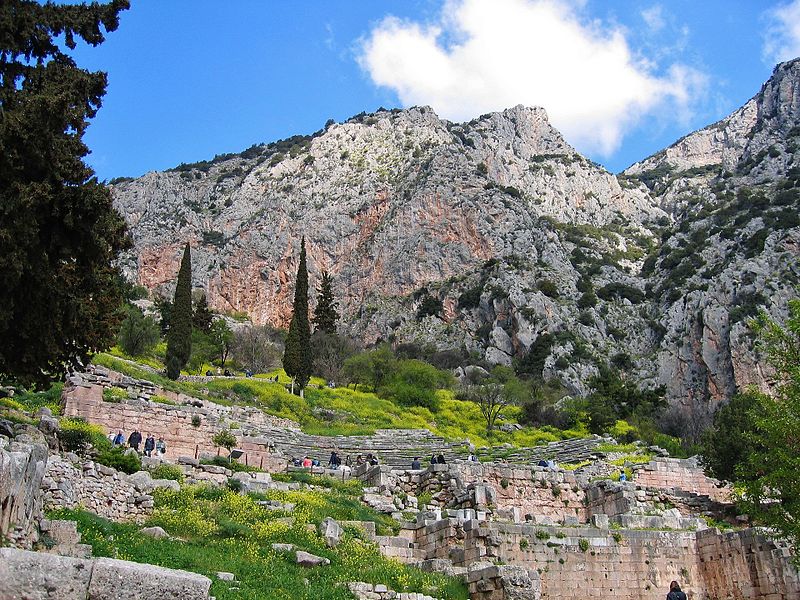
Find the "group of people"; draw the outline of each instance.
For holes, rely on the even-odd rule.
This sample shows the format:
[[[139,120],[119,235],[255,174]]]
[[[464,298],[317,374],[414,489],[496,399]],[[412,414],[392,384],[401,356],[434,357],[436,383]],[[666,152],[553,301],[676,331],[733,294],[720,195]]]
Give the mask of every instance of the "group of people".
[[[144,439],[143,454],[149,457],[152,456],[154,452],[158,455],[163,455],[166,451],[166,445],[162,437],[159,437],[157,441],[152,434],[148,433]],[[143,439],[142,434],[136,429],[128,436],[127,445],[139,453],[139,447]],[[126,442],[122,430],[118,430],[118,432],[112,439],[113,446],[125,446]]]

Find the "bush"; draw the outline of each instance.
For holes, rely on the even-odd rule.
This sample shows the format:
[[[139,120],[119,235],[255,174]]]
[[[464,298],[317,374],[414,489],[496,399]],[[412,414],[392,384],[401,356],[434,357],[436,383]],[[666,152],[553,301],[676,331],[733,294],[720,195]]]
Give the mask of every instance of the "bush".
[[[117,337],[118,344],[126,353],[132,356],[138,356],[150,351],[160,339],[160,327],[152,317],[146,317],[138,307],[129,304],[126,308],[126,315]]]
[[[75,417],[61,420],[58,436],[61,446],[64,450],[74,452],[84,452],[91,447],[95,447],[102,446],[103,441],[110,446],[110,443],[104,431],[100,426],[88,423],[84,419]]]
[[[137,472],[141,470],[141,461],[139,456],[133,452],[126,454],[124,448],[120,446],[111,447],[110,445],[103,447],[95,458],[96,462],[123,472],[130,474]]]
[[[165,479],[183,482],[185,478],[183,471],[178,465],[162,464],[149,471],[153,479]]]
[[[558,289],[556,285],[552,280],[548,279],[542,279],[537,282],[537,286],[540,291],[547,296],[551,298],[557,298],[559,295]]]
[[[117,387],[113,387],[109,388],[104,388],[102,394],[102,399],[104,402],[115,403],[119,403],[129,397],[127,392]]]

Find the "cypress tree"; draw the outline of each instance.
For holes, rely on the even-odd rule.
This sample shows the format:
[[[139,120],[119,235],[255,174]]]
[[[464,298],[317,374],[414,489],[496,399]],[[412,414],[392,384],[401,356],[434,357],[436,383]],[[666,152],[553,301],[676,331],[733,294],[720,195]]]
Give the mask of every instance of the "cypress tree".
[[[334,297],[332,287],[332,278],[327,271],[323,271],[320,286],[318,290],[317,304],[314,315],[313,321],[318,331],[322,331],[328,334],[336,334],[336,323],[339,317],[337,310],[337,303]]]
[[[310,325],[308,315],[308,276],[306,262],[305,242],[303,237],[301,243],[300,258],[298,267],[292,317],[286,341],[283,362],[284,370],[292,379],[292,385],[297,384],[301,391],[301,397],[310,377],[312,369],[312,356],[310,342]]]
[[[167,376],[175,381],[180,375],[180,371],[187,363],[191,355],[192,337],[191,275],[191,267],[190,246],[187,242],[180,267],[170,318],[169,329],[167,333],[167,343],[166,358]]]

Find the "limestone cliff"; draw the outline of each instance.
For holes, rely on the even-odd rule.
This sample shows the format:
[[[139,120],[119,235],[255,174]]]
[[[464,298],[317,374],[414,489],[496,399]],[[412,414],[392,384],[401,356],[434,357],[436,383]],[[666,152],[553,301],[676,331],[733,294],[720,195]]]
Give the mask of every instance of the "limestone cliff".
[[[491,362],[506,363],[526,355],[533,344],[544,358],[533,367],[582,393],[597,364],[612,358],[643,382],[668,384],[671,397],[702,411],[745,384],[764,382],[743,320],[760,305],[780,315],[797,277],[798,228],[787,211],[797,209],[798,96],[800,62],[781,64],[759,94],[734,114],[615,176],[578,154],[550,124],[543,109],[519,106],[457,125],[441,119],[426,107],[363,114],[309,136],[299,136],[113,185],[116,203],[131,227],[135,248],[122,260],[126,273],[148,288],[166,291],[175,277],[184,242],[193,243],[194,285],[206,289],[211,307],[221,311],[246,311],[256,323],[288,323],[300,236],[306,235],[312,287],[324,268],[332,273],[344,317],[342,329],[365,340],[420,341],[472,351]]]

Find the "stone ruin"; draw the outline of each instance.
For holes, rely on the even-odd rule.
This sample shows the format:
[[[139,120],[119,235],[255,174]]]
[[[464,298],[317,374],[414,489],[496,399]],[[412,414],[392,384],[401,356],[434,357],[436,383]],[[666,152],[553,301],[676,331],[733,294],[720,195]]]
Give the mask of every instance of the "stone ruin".
[[[790,600],[800,598],[800,575],[791,562],[792,550],[758,528],[715,529],[705,518],[737,522],[728,488],[705,476],[696,461],[657,457],[648,464],[634,466],[631,481],[619,483],[601,475],[617,470],[599,460],[573,471],[525,464],[477,463],[460,460],[467,448],[425,434],[393,437],[384,432],[376,436],[336,437],[337,447],[365,454],[370,448],[388,460],[377,466],[361,465],[337,477],[353,476],[364,482],[363,502],[394,517],[401,524],[397,536],[377,536],[373,522],[358,524],[384,555],[424,569],[464,577],[473,600],[574,599],[608,595],[624,600],[643,600],[663,595],[672,579],[679,581],[691,600]],[[85,417],[112,430],[138,428],[164,437],[170,450],[165,458],[180,465],[189,481],[221,485],[236,476],[246,491],[299,486],[272,481],[268,473],[233,473],[221,466],[201,464],[197,458],[214,453],[209,441],[214,432],[237,422],[244,459],[271,472],[290,470],[288,458],[297,452],[324,456],[334,443],[330,438],[307,436],[291,425],[250,409],[219,406],[204,400],[168,394],[113,373],[99,370],[73,381],[64,391],[66,414]],[[0,533],[18,548],[30,548],[40,535],[51,539],[51,554],[69,554],[59,568],[62,574],[81,568],[83,574],[75,580],[76,598],[92,598],[93,580],[118,568],[123,578],[147,565],[129,567],[101,559],[91,560],[72,524],[42,520],[42,509],[81,506],[111,519],[143,521],[152,509],[152,489],[179,486],[175,481],[153,480],[146,471],[129,476],[70,454],[48,454],[47,440],[33,427],[25,426],[14,438],[0,437]],[[16,586],[56,585],[20,576],[25,569],[46,571],[56,558],[5,548],[0,565],[0,583],[13,577]],[[547,456],[593,456],[600,439],[578,444],[573,441],[546,446]],[[437,444],[447,452],[449,463],[412,471],[406,468],[413,457],[429,455]],[[355,581],[349,588],[356,598],[416,598]],[[195,598],[206,600],[201,579],[159,572],[173,588],[191,584]],[[129,389],[131,398],[118,404],[102,402],[102,388],[112,385]],[[183,404],[165,405],[150,401],[144,394],[161,394]],[[0,598],[22,597],[2,584]],[[194,414],[202,417],[200,425],[191,425]]]

